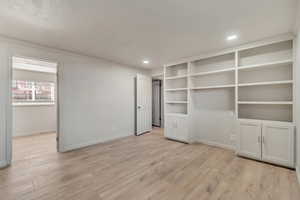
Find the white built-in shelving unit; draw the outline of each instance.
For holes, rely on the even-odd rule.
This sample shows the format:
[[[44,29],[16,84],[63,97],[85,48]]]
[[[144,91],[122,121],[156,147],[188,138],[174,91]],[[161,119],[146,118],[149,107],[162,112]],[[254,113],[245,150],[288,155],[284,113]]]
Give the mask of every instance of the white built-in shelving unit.
[[[164,69],[165,95],[166,137],[185,142],[190,142],[197,141],[227,148],[233,148],[240,145],[240,138],[236,126],[237,122],[248,120],[258,120],[261,124],[271,122],[280,124],[284,123],[293,126],[294,94],[293,65],[294,61],[293,54],[293,37],[288,37],[269,41],[265,41],[214,54],[208,56],[190,59],[179,63],[166,65]],[[289,164],[280,163],[287,166],[293,166]]]

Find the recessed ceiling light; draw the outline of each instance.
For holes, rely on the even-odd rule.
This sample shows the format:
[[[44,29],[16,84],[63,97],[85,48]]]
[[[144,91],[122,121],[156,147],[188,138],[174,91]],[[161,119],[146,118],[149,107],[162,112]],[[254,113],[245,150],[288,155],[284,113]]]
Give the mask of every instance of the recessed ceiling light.
[[[151,62],[148,60],[144,60],[143,63],[145,64],[149,64]]]
[[[229,41],[237,39],[237,35],[231,35],[227,37],[228,42]]]

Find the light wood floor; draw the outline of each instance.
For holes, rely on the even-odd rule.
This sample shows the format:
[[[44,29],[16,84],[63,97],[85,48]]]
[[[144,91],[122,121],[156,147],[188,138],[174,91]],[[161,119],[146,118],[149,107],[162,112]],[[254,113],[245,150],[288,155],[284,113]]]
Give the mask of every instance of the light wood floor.
[[[56,148],[56,133],[42,133],[44,134],[39,134],[30,136],[26,136],[18,137],[13,138],[13,161],[16,162],[23,161],[25,160],[30,161],[32,159],[37,158],[43,156],[47,156],[48,154],[52,154],[57,152]]]
[[[231,151],[200,144],[188,145],[164,139],[160,130],[156,128],[153,133],[137,137],[133,136],[67,153],[61,153],[50,152],[45,155],[35,153],[35,156],[30,159],[18,160],[10,167],[0,171],[0,199],[7,200],[13,199],[48,200],[59,200],[63,199],[72,200],[110,200],[114,199],[123,200],[136,200],[153,199],[157,200],[204,199],[217,200],[215,199],[242,200],[252,199],[259,200],[263,199],[282,200],[300,200],[300,191],[294,171],[287,169],[237,157]],[[35,152],[34,147],[28,152]]]

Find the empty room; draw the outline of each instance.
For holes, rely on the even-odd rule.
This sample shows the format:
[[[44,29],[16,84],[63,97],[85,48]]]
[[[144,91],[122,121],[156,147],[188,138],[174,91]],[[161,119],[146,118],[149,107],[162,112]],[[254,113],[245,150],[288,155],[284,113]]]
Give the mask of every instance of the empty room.
[[[186,0],[147,1],[97,0],[82,1],[78,0],[1,0],[0,5],[0,199],[7,200],[202,200],[238,200],[242,199],[269,200],[300,200],[300,0],[254,0],[250,1]]]

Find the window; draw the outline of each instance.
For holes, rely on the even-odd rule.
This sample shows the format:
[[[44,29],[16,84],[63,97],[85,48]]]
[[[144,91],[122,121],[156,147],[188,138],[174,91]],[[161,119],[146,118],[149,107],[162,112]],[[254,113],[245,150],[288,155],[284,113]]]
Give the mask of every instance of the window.
[[[31,103],[35,104],[44,103],[48,103],[53,104],[55,100],[55,83],[51,82],[41,82],[29,81],[17,80],[13,80],[12,87],[12,94],[13,102],[16,103]]]

